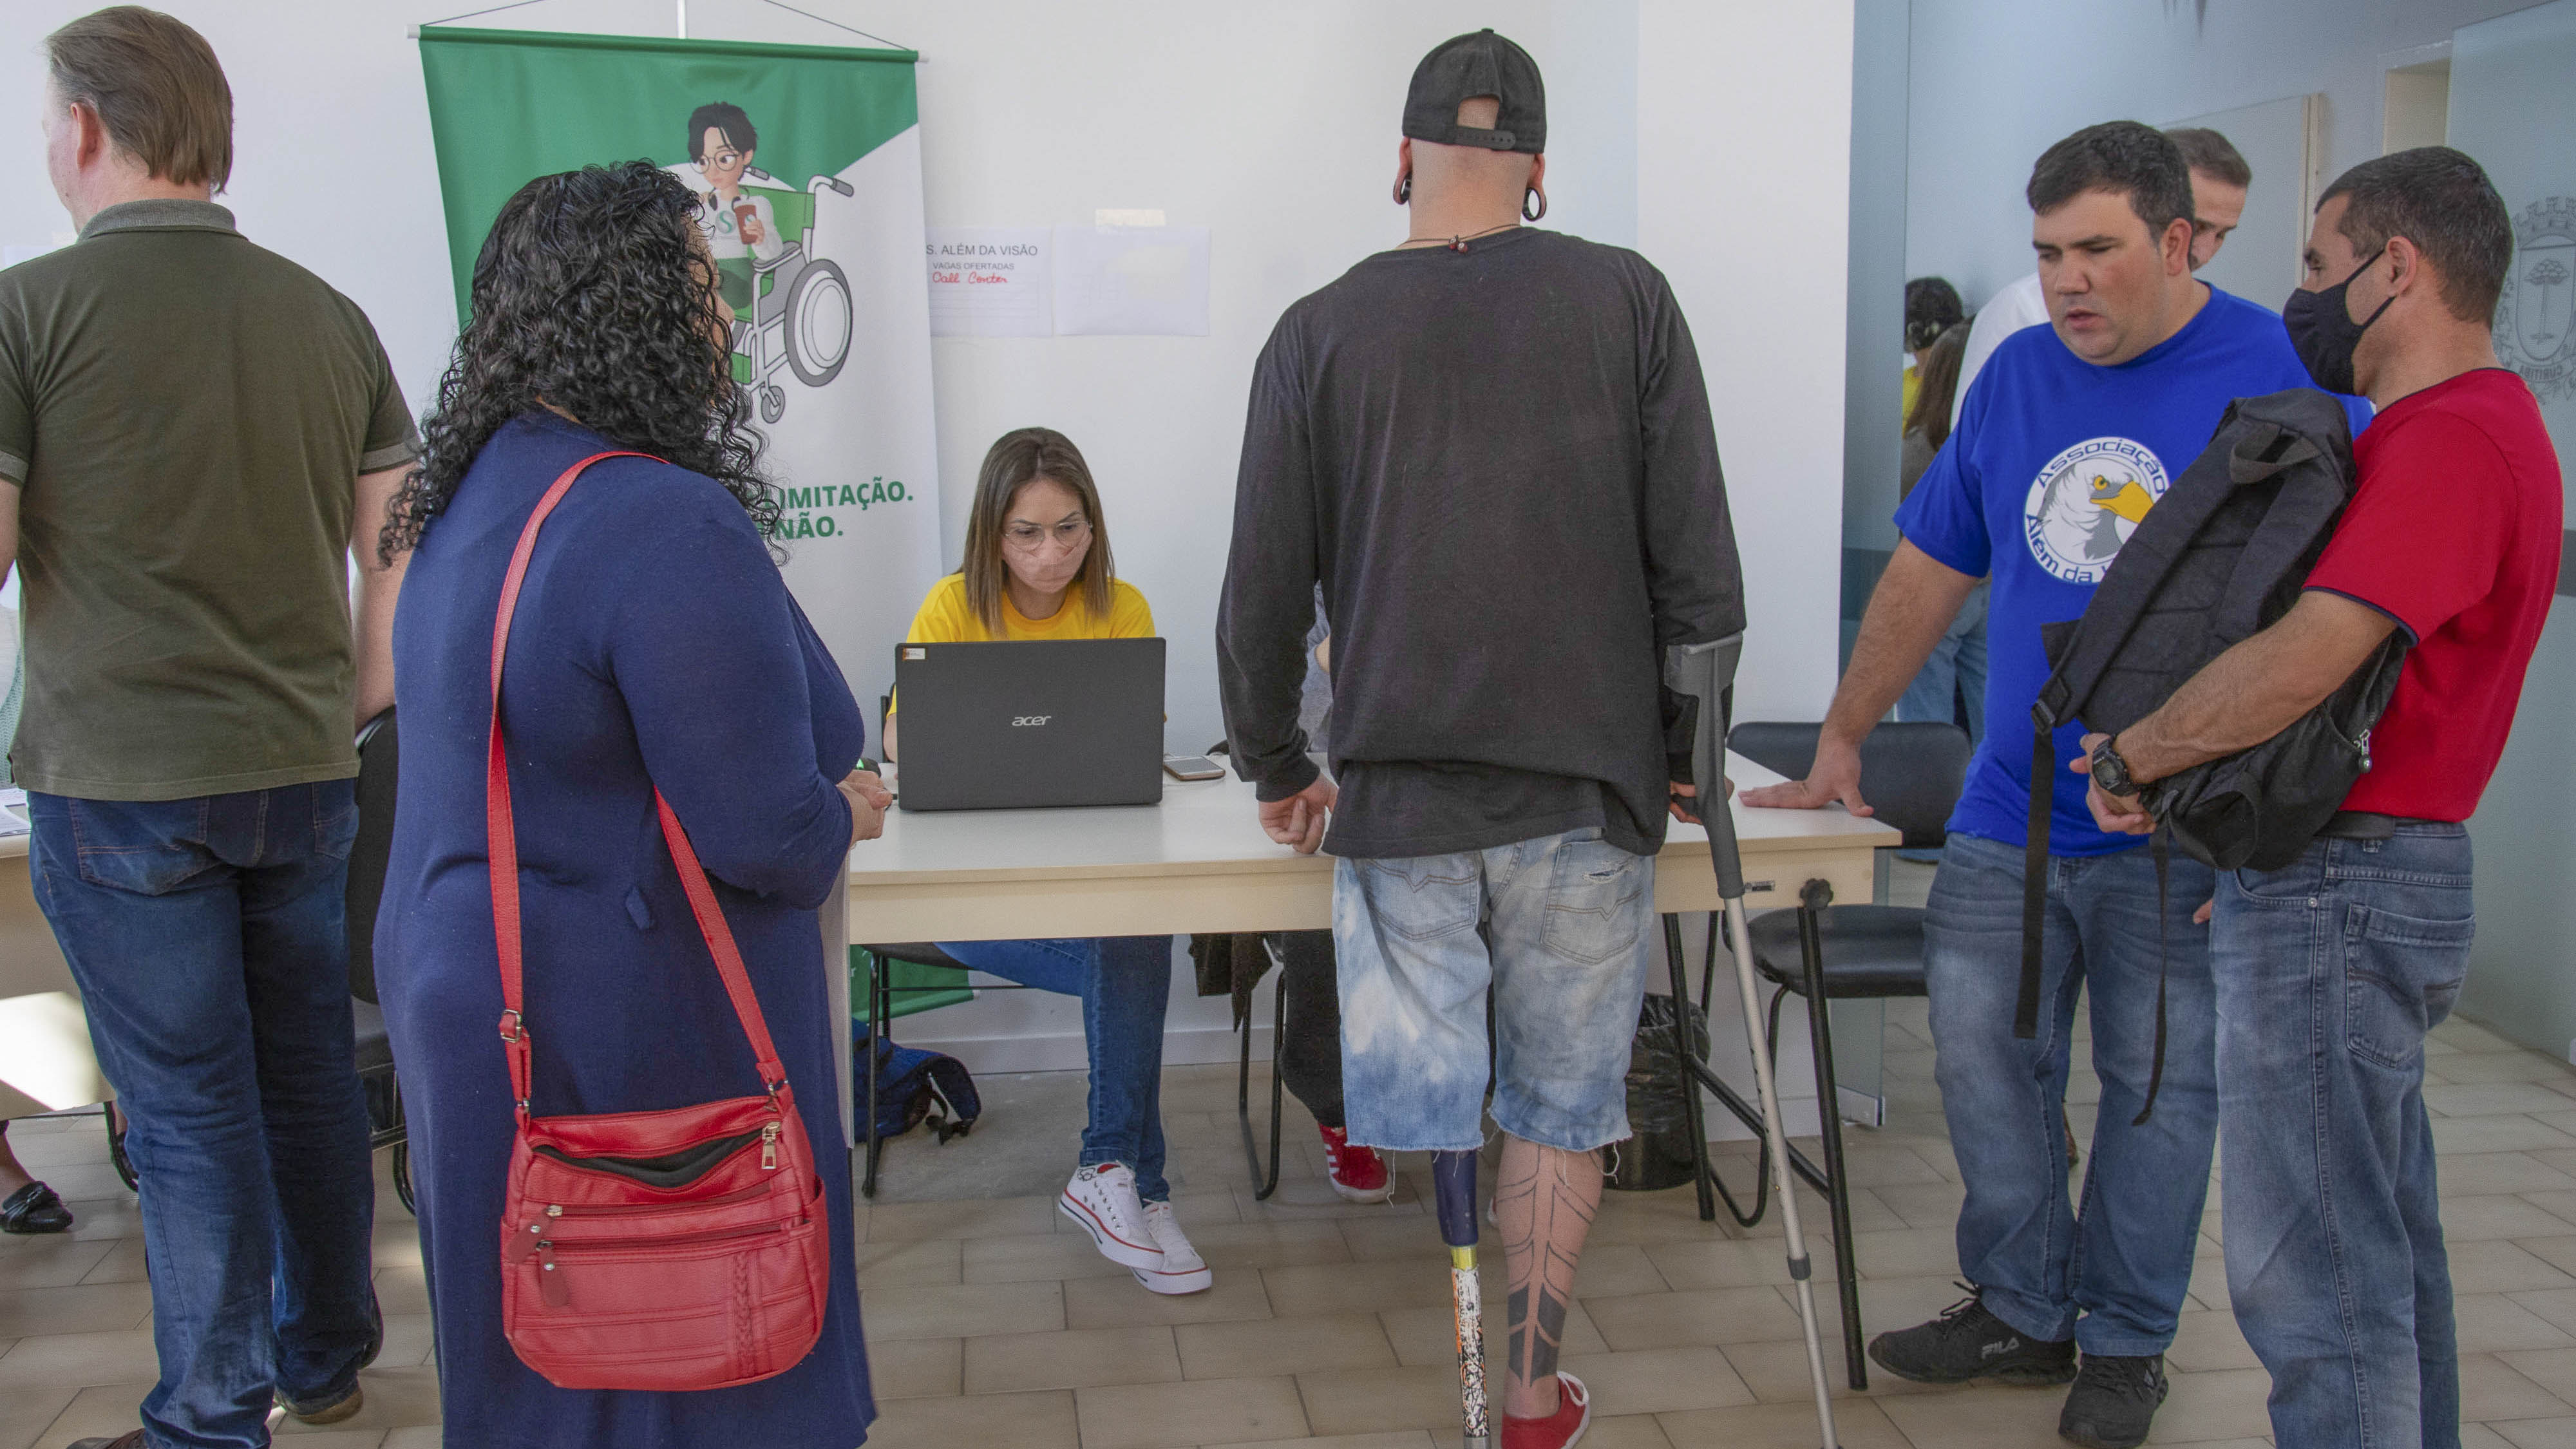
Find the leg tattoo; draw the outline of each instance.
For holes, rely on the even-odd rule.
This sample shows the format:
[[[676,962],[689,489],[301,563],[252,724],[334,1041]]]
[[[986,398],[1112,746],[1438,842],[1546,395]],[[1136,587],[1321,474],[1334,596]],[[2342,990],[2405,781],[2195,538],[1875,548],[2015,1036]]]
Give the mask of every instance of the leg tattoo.
[[[1543,1417],[1559,1406],[1556,1374],[1575,1269],[1600,1198],[1601,1176],[1596,1154],[1544,1147],[1507,1136],[1504,1143],[1495,1195],[1496,1227],[1505,1255],[1507,1290],[1507,1335],[1506,1412],[1517,1417]]]

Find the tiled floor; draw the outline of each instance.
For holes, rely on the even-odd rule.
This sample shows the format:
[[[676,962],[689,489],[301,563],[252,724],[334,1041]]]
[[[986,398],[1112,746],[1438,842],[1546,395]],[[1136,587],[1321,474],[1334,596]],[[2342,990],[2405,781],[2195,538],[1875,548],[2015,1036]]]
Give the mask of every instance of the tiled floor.
[[[1343,1449],[1421,1449],[1458,1442],[1444,1256],[1426,1209],[1423,1161],[1407,1160],[1393,1205],[1350,1208],[1328,1192],[1311,1123],[1291,1105],[1288,1172],[1272,1201],[1255,1202],[1246,1181],[1229,1068],[1185,1067],[1167,1072],[1164,1103],[1182,1219],[1217,1272],[1212,1292],[1156,1299],[1090,1251],[1040,1196],[938,1201],[942,1164],[1017,1145],[1001,1131],[939,1146],[907,1139],[888,1159],[904,1200],[864,1209],[858,1253],[884,1449],[1124,1449],[1301,1443]],[[2428,1072],[2459,1307],[2471,1449],[2576,1447],[2576,1071],[2463,1021],[2437,1031]],[[1751,1238],[1698,1222],[1688,1191],[1608,1196],[1581,1267],[1564,1364],[1595,1389],[1594,1449],[1791,1449],[1816,1443],[1798,1331],[1773,1221]],[[136,1211],[107,1166],[95,1117],[25,1121],[10,1132],[24,1160],[71,1199],[81,1223],[70,1238],[0,1240],[0,1449],[56,1449],[83,1435],[121,1433],[154,1372]],[[1892,1009],[1887,1058],[1892,1126],[1851,1136],[1863,1316],[1873,1330],[1916,1322],[1957,1298],[1951,1224],[1961,1194],[1942,1128],[1920,1002]],[[411,1225],[388,1189],[381,1192],[378,1280],[390,1331],[361,1419],[326,1432],[292,1432],[298,1449],[429,1449],[440,1441],[425,1295]],[[2265,1443],[2265,1379],[2227,1314],[2214,1202],[2155,1443],[2236,1447]],[[1874,1374],[1870,1393],[1841,1400],[1842,1440],[1853,1449],[2053,1449],[2059,1392],[2002,1388],[1924,1389]],[[1081,1076],[996,1081],[999,1100],[1079,1104]],[[1729,1179],[1744,1183],[1751,1159],[1729,1146]]]

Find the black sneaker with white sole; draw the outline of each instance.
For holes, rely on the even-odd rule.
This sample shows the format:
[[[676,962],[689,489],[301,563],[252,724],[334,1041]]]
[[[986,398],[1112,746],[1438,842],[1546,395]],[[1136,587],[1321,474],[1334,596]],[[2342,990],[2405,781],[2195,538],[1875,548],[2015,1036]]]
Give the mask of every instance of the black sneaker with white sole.
[[[2154,1414],[2170,1391],[2161,1355],[2134,1357],[2085,1354],[2061,1415],[2059,1436],[2088,1449],[2131,1449],[2146,1442]]]
[[[2052,1342],[2029,1337],[1999,1319],[1981,1305],[1981,1290],[1961,1284],[1971,1295],[1930,1321],[1912,1328],[1882,1333],[1868,1345],[1869,1358],[1898,1377],[1921,1383],[1956,1384],[1985,1378],[2016,1385],[2047,1385],[2064,1383],[2077,1375],[2076,1350],[2071,1340]]]

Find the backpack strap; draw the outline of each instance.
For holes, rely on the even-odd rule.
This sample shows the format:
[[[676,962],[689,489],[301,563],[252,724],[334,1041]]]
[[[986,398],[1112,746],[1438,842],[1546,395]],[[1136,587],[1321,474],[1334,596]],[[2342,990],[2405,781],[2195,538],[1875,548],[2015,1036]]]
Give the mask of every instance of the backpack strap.
[[[2131,1126],[2143,1126],[2148,1122],[2160,1090],[2166,1055],[2168,1019],[2167,998],[2170,958],[2170,936],[2169,887],[2171,830],[2160,823],[2151,834],[2150,847],[2157,885],[2157,908],[2159,940],[2159,969],[2156,1017],[2150,1079],[2140,1112],[2132,1120]]]
[[[2281,477],[2280,490],[2243,546],[2228,589],[2210,613],[2212,634],[2222,648],[2252,636],[2268,623],[2263,614],[2277,585],[2294,579],[2302,583],[2315,551],[2331,533],[2351,495],[2350,445],[2340,405],[2328,405],[2314,425],[2303,417],[2286,424],[2264,419],[2261,432],[2250,428],[2230,454],[2231,479],[2241,486]],[[2326,429],[2322,438],[2309,430],[2310,426]]]
[[[532,1070],[529,1040],[523,1017],[523,948],[515,825],[500,711],[501,685],[511,624],[539,529],[572,485],[593,464],[615,457],[653,457],[634,451],[608,451],[585,457],[565,470],[539,500],[520,535],[504,577],[497,607],[490,668],[491,698],[487,760],[487,844],[498,963],[504,1008],[499,1024],[511,1079],[515,1110],[523,1127],[531,1114]],[[694,916],[723,981],[740,1025],[754,1050],[764,1087],[774,1098],[787,1080],[736,944],[695,852],[671,807],[656,788],[654,798],[658,819]]]
[[[2042,983],[2046,889],[2056,760],[2052,741],[2056,715],[2044,697],[2033,709],[2034,741],[2026,832],[2023,892],[2022,966],[2013,1030],[2017,1039],[2035,1038]],[[2047,686],[2062,693],[2062,678],[2053,674]]]

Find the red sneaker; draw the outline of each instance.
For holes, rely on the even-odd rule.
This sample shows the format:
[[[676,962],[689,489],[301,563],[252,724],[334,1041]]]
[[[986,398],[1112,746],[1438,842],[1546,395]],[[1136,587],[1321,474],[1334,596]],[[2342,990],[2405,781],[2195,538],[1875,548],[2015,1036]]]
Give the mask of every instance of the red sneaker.
[[[1501,1449],[1568,1449],[1582,1439],[1589,1422],[1588,1390],[1575,1376],[1559,1372],[1560,1406],[1555,1414],[1546,1418],[1526,1419],[1506,1414],[1502,1416]]]
[[[1345,1128],[1318,1126],[1327,1152],[1329,1181],[1339,1196],[1354,1203],[1377,1203],[1389,1201],[1393,1194],[1391,1176],[1385,1159],[1373,1148],[1349,1143]]]

